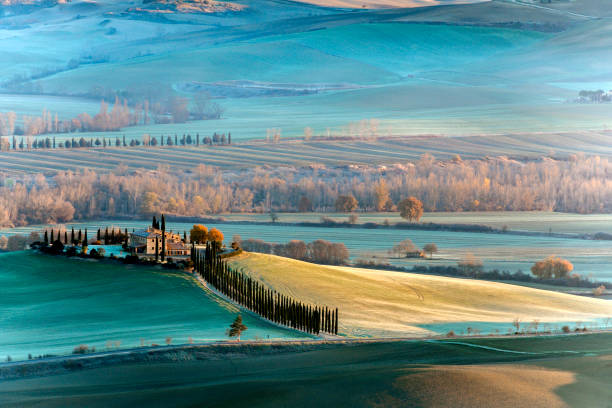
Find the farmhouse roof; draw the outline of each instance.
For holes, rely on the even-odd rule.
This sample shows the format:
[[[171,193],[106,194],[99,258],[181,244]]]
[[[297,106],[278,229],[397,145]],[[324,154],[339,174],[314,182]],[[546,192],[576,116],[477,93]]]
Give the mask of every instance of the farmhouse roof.
[[[162,235],[156,232],[144,230],[139,230],[134,232],[133,231],[132,235],[145,238],[156,238],[154,237],[158,236]]]

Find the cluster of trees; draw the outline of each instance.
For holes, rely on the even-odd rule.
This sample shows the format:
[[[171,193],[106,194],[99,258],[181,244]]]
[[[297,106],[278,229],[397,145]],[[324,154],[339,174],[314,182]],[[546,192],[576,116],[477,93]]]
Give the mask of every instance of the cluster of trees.
[[[41,238],[39,234],[33,231],[30,235],[17,234],[8,236],[0,235],[0,251],[20,251],[28,248],[29,245],[35,242],[40,242]]]
[[[15,136],[9,137],[0,137],[0,151],[67,148],[118,147],[148,146],[184,146],[188,145],[199,146],[202,144],[212,146],[213,144],[220,145],[231,144],[231,132],[226,137],[225,133],[215,133],[211,136],[205,136],[201,139],[198,132],[193,138],[190,134],[184,134],[180,138],[176,133],[173,137],[169,135],[168,136],[160,135],[159,139],[155,136],[144,134],[141,140],[132,138],[128,143],[124,135],[121,137],[99,137],[86,139],[82,137],[77,139],[73,138],[67,140],[56,142],[55,136],[48,138],[27,136],[19,138]]]
[[[550,278],[559,279],[566,278],[574,268],[572,263],[568,260],[553,256],[550,256],[543,260],[536,262],[531,268],[532,274],[541,279],[552,279]]]
[[[192,249],[192,261],[194,265],[194,271],[215,288],[236,302],[271,321],[306,332],[316,334],[323,332],[338,334],[338,309],[333,310],[327,307],[309,305],[265,287],[263,284],[238,271],[231,268],[218,256],[217,247],[208,243],[205,250]]]
[[[353,196],[361,211],[399,210],[415,220],[425,211],[463,211],[536,210],[587,213],[612,212],[612,161],[597,157],[587,158],[578,156],[568,161],[544,160],[526,163],[503,159],[434,163],[425,157],[420,161],[382,170],[378,167],[343,168],[316,166],[305,168],[261,168],[237,170],[222,170],[202,165],[196,166],[188,173],[161,167],[156,171],[129,171],[122,165],[109,174],[99,174],[86,170],[77,173],[61,172],[49,179],[41,175],[14,180],[0,177],[0,226],[55,222],[118,216],[147,216],[162,212],[175,215],[198,216],[227,212],[334,211],[339,196]],[[407,197],[416,197],[423,205],[403,206]]]
[[[84,112],[71,119],[61,120],[57,113],[53,114],[45,109],[40,116],[31,116],[23,115],[20,126],[16,124],[17,115],[12,111],[4,113],[0,112],[0,136],[56,134],[60,133],[117,131],[124,127],[142,125],[147,125],[151,123],[183,123],[189,120],[219,119],[223,113],[223,109],[205,94],[197,94],[191,100],[179,97],[171,96],[163,101],[150,105],[148,99],[141,103],[137,103],[132,109],[128,104],[127,99],[121,99],[116,95],[111,109],[104,99],[100,103],[99,112],[93,116]],[[190,101],[193,105],[190,111]]]
[[[219,248],[225,238],[222,232],[215,228],[208,229],[208,228],[200,224],[196,224],[198,225],[194,225],[190,232],[190,242],[197,244],[204,244],[208,242],[215,243]]]
[[[582,103],[607,103],[612,102],[612,90],[607,92],[603,90],[598,90],[594,91],[588,90],[581,90],[578,97],[577,102]]]
[[[273,254],[294,259],[322,264],[337,265],[346,264],[349,258],[349,251],[343,243],[334,243],[323,240],[316,240],[310,243],[306,243],[300,240],[293,240],[285,244],[270,243],[259,239],[247,239],[249,240],[239,242],[240,247],[246,251]]]
[[[429,243],[424,246],[422,250],[417,247],[410,239],[406,239],[396,244],[388,251],[390,255],[393,255],[397,257],[423,257],[428,253],[431,259],[434,253],[438,253],[438,248],[436,244],[432,243]]]

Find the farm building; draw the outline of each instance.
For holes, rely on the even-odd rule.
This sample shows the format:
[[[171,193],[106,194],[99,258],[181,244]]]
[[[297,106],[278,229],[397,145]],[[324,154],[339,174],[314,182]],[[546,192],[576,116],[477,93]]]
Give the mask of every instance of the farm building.
[[[164,232],[160,229],[149,227],[144,230],[140,230],[130,233],[129,242],[130,248],[134,254],[141,256],[155,256],[156,248],[159,256],[162,252],[162,234],[165,234],[165,255],[172,257],[186,257],[190,256],[191,252],[190,246],[184,243],[180,234],[166,231]]]

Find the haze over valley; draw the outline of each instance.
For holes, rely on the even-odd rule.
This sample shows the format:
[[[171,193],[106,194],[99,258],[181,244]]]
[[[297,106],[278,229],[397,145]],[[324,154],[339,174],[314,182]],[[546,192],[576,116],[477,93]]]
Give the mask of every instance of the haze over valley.
[[[612,307],[612,6],[601,0],[0,0],[0,407],[126,406],[387,407],[603,407],[610,402]]]

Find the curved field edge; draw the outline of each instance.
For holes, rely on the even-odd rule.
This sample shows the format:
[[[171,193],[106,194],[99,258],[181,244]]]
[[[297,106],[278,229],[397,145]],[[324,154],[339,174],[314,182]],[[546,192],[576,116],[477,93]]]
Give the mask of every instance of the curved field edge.
[[[0,366],[0,401],[3,406],[12,407],[82,405],[87,407],[150,405],[195,406],[205,403],[209,406],[238,406],[248,401],[248,406],[281,406],[310,407],[314,404],[333,406],[433,406],[506,407],[603,406],[612,393],[606,381],[611,374],[609,333],[581,335],[527,338],[486,339],[498,349],[509,348],[525,351],[574,350],[576,355],[546,354],[514,354],[464,346],[442,341],[355,342],[308,344],[235,344],[204,346],[187,346],[170,350],[146,350],[96,357],[70,357],[55,363],[40,361]]]
[[[513,320],[518,318],[523,322],[581,322],[612,317],[612,303],[608,301],[496,282],[347,267],[323,266],[271,255],[246,253],[230,259],[230,264],[275,290],[312,304],[324,304],[339,308],[339,333],[346,336],[372,337],[428,336],[433,332],[421,326],[449,323],[507,323],[507,327],[511,328]]]
[[[0,254],[0,285],[2,289],[0,299],[0,352],[4,360],[8,355],[14,360],[26,359],[28,355],[61,355],[69,353],[80,344],[99,351],[120,350],[140,345],[202,343],[227,339],[226,329],[240,312],[234,305],[200,288],[188,274],[155,267],[124,265],[118,262],[71,259],[24,251]],[[302,337],[301,333],[276,327],[254,316],[244,315],[244,322],[249,328],[244,334],[243,339],[268,338],[284,339]]]

